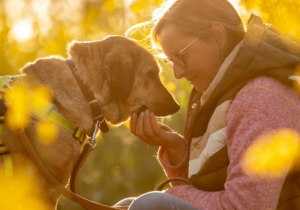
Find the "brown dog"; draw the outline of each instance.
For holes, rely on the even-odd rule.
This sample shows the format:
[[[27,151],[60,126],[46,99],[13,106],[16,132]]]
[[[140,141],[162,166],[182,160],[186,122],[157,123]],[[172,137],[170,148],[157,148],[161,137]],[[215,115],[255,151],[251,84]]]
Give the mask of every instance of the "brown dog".
[[[88,85],[98,101],[108,123],[119,124],[128,120],[132,112],[140,112],[148,108],[157,116],[168,116],[179,110],[179,106],[161,82],[159,77],[160,69],[152,55],[136,42],[120,36],[110,36],[101,41],[87,42],[72,42],[69,47],[69,54],[76,68],[76,74]],[[27,64],[21,71],[25,76],[25,82],[31,89],[42,85],[48,88],[60,113],[64,115],[74,126],[86,131],[93,129],[93,121],[91,111],[88,103],[85,99],[65,59],[53,56],[37,60],[33,63]],[[56,140],[48,144],[41,143],[36,134],[36,121],[32,120],[26,131],[37,153],[52,175],[63,185],[67,184],[74,164],[81,150],[81,146],[74,139],[71,134],[58,127],[58,132]],[[37,200],[42,201],[45,209],[55,209],[60,194],[53,189],[39,173],[31,161],[20,141],[18,134],[14,132],[5,124],[2,139],[10,152],[13,162],[15,175],[30,177],[35,189],[34,195]],[[27,201],[14,201],[20,206],[26,206],[26,209],[34,209]],[[3,166],[0,160],[0,168]]]

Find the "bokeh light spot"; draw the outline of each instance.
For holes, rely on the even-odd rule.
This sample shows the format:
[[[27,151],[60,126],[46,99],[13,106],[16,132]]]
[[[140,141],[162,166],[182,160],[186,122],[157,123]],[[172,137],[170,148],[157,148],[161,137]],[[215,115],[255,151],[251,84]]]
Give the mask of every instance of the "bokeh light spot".
[[[16,40],[21,41],[25,41],[31,38],[33,34],[33,29],[31,23],[28,21],[20,21],[13,26],[12,31],[13,29],[13,34]]]
[[[167,89],[171,92],[172,92],[176,89],[176,85],[174,83],[170,82],[169,81],[166,85]]]
[[[30,115],[28,115],[26,111],[27,97],[27,88],[22,84],[18,85],[16,85],[13,90],[14,91],[8,91],[7,96],[8,103],[10,104],[6,115],[7,116],[6,121],[10,128],[14,130],[18,129],[21,126],[26,128],[29,124],[30,120]]]
[[[106,10],[111,11],[113,11],[114,10],[116,6],[113,0],[105,0],[103,4],[103,6],[104,6]]]
[[[40,86],[36,88],[32,91],[36,94],[35,95],[34,100],[32,104],[35,109],[39,109],[43,107],[47,104],[52,101],[53,98],[50,92],[47,88],[43,86]]]
[[[1,185],[0,196],[1,200],[0,205],[0,210],[6,210],[10,209],[19,210],[27,209],[36,210],[50,210],[51,208],[41,199],[43,194],[39,191],[37,191],[36,183],[32,180],[37,180],[32,177],[27,176],[23,174],[18,173],[13,176],[14,177],[4,178],[0,176],[0,187]]]
[[[299,148],[299,144],[300,138],[298,134],[294,131],[290,129],[283,129],[270,133],[261,135],[246,151],[243,157],[242,162],[243,169],[245,173],[253,177],[258,178],[278,178],[284,176],[295,157]]]
[[[38,137],[40,141],[46,144],[53,142],[56,138],[58,133],[57,130],[56,126],[52,123],[38,123],[37,125],[37,129]]]

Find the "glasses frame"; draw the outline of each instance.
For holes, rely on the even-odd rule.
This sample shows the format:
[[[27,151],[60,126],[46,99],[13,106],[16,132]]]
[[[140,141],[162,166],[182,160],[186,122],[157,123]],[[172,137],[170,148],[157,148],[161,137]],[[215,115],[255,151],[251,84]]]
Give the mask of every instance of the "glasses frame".
[[[169,66],[173,68],[173,63],[174,63],[179,66],[183,68],[187,67],[185,62],[180,54],[181,53],[195,42],[200,38],[198,37],[185,47],[177,53],[172,54],[171,57],[172,58],[165,58],[164,60]]]

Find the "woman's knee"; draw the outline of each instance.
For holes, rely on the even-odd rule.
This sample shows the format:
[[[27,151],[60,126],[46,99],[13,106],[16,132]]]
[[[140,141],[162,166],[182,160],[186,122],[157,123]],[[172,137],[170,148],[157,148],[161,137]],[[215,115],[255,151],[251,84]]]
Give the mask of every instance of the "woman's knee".
[[[134,201],[131,205],[129,209],[130,210],[142,210],[140,209],[146,210],[150,210],[163,209],[161,208],[164,204],[165,206],[166,198],[167,194],[160,192],[150,192],[143,195],[142,195],[135,200]]]

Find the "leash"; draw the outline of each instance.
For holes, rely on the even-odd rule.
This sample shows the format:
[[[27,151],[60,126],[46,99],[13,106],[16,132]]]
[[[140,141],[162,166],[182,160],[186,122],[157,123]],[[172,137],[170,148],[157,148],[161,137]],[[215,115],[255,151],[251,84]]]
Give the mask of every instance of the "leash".
[[[97,145],[97,141],[95,137],[98,129],[99,129],[99,123],[97,120],[95,127],[94,134],[93,132],[93,137],[87,141],[80,155],[77,159],[74,166],[71,174],[70,183],[70,187],[71,191],[77,194],[76,185],[77,177],[81,168],[85,162],[87,158],[92,151],[95,147]]]
[[[68,190],[62,185],[52,176],[39,158],[31,144],[25,131],[22,126],[18,131],[18,133],[21,138],[23,144],[30,157],[39,171],[42,175],[50,184],[55,189],[66,197],[75,202],[81,205],[85,208],[89,210],[111,210],[124,209],[124,210],[128,209],[128,206],[124,207],[111,207],[107,206],[91,201],[80,196],[75,193]],[[75,184],[79,170],[86,159],[95,146],[96,139],[94,139],[95,131],[93,137],[85,144],[84,149],[77,161],[74,167],[73,171],[77,172],[75,178],[74,176]],[[176,178],[171,178],[161,183],[155,190],[160,191],[164,188],[164,186],[170,182],[175,181],[182,181],[188,184],[192,185],[189,180],[181,177],[174,177]],[[72,189],[76,192],[76,187]],[[95,132],[98,128],[96,126]],[[98,123],[95,124],[98,126]]]
[[[164,181],[158,185],[155,189],[155,191],[162,191],[165,186],[170,182],[175,181],[182,181],[188,184],[188,185],[192,185],[192,184],[188,179],[181,177],[173,177],[175,178],[171,178]]]
[[[112,210],[121,209],[119,208],[115,208],[107,206],[91,201],[80,196],[72,192],[67,189],[62,185],[52,176],[39,158],[31,144],[25,131],[23,127],[21,127],[18,131],[18,133],[21,138],[22,142],[30,157],[39,171],[42,175],[51,185],[55,189],[66,197],[75,202],[81,205],[85,208],[89,210]],[[94,146],[90,144],[86,144],[87,150],[91,151]]]

